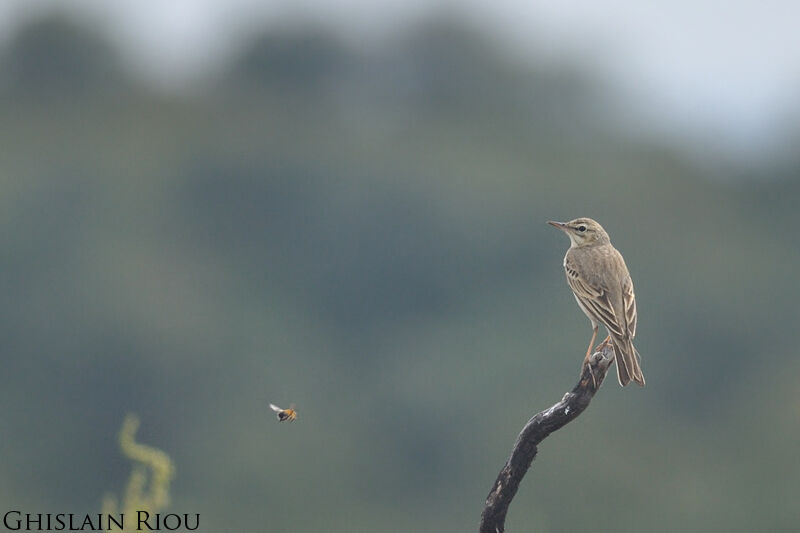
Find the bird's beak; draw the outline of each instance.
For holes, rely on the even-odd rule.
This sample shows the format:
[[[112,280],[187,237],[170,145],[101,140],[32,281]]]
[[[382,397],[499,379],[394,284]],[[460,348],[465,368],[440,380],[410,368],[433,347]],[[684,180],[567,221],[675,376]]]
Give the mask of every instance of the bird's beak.
[[[559,222],[555,221],[548,221],[547,223],[557,228],[562,230],[566,230],[567,226],[566,223]]]

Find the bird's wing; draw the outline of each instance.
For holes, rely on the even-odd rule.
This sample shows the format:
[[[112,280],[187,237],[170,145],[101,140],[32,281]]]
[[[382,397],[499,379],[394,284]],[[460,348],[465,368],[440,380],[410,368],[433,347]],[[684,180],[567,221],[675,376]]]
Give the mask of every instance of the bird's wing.
[[[627,323],[627,327],[630,333],[631,338],[635,337],[637,322],[637,311],[633,284],[629,275],[623,283],[622,288],[623,301],[625,312],[625,318]]]
[[[610,334],[615,335],[620,337],[624,336],[623,329],[620,325],[612,303],[606,290],[602,287],[591,284],[585,279],[579,276],[578,272],[567,267],[566,270],[568,283],[573,292],[583,306],[593,314],[596,321],[606,326]]]
[[[271,403],[269,405],[272,410],[276,412],[280,412],[284,410],[283,409]]]

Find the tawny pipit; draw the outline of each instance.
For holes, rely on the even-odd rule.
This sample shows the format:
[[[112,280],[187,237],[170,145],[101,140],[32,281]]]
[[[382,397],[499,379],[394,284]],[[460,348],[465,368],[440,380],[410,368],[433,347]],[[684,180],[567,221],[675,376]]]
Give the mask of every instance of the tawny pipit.
[[[589,218],[579,218],[566,223],[550,221],[548,223],[564,231],[572,242],[564,258],[564,266],[568,283],[580,307],[592,323],[593,333],[586,355],[588,361],[600,323],[608,330],[610,340],[614,347],[618,381],[623,387],[632,380],[642,386],[646,383],[640,367],[639,355],[632,343],[636,331],[637,315],[633,284],[622,255],[611,244],[609,236],[599,223]]]

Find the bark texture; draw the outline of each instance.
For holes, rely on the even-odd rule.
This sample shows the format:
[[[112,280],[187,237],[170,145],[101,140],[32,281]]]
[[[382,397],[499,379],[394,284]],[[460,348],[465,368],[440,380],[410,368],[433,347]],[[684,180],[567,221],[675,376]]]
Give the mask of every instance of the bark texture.
[[[605,378],[609,368],[614,359],[613,347],[609,344],[600,347],[583,366],[578,384],[558,402],[549,408],[534,415],[524,426],[515,443],[509,458],[499,474],[487,497],[479,528],[479,533],[503,533],[508,509],[522,481],[538,451],[538,444],[548,436],[576,418],[586,409]]]

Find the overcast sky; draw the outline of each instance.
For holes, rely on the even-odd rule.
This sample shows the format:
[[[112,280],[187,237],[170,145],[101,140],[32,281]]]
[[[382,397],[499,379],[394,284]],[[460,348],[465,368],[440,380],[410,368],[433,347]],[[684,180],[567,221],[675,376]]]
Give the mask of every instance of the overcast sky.
[[[667,131],[673,130],[726,150],[747,151],[779,141],[781,129],[800,119],[800,3],[796,0],[747,0],[722,2],[711,0],[617,0],[598,2],[562,0],[186,0],[3,0],[0,4],[0,34],[6,40],[26,21],[48,9],[59,8],[99,24],[122,46],[129,60],[140,70],[161,83],[173,83],[197,74],[223,59],[246,36],[260,28],[307,20],[322,21],[343,31],[354,43],[366,46],[420,18],[438,12],[454,12],[473,21],[509,45],[521,57],[566,55],[584,60],[599,77]]]

